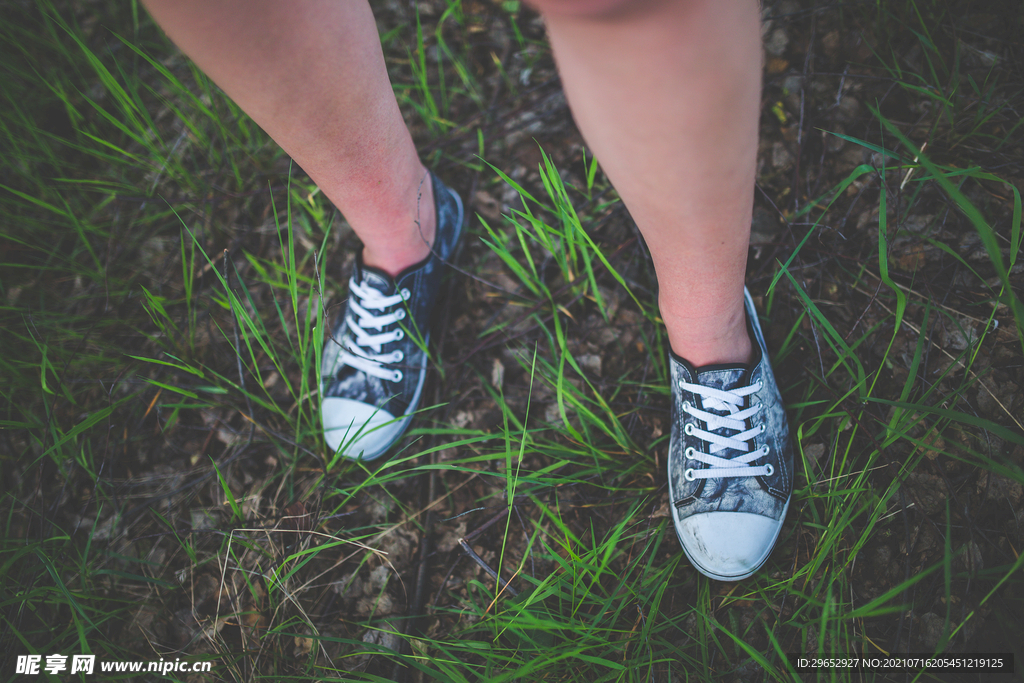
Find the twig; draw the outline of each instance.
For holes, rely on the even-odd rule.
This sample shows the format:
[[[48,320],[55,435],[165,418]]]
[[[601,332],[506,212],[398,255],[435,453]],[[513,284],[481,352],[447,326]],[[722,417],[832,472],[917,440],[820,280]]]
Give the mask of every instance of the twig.
[[[519,592],[499,576],[497,572],[488,565],[471,547],[464,538],[460,538],[459,542],[463,549],[464,553],[480,566],[483,570],[495,580],[501,590],[507,590],[513,597],[518,596]]]
[[[908,168],[903,180],[900,185],[900,191],[902,191],[909,180],[915,169],[915,167],[910,167],[912,168]],[[913,160],[913,163],[917,163],[921,153],[924,151],[928,144],[928,141],[925,141],[921,146],[919,150],[917,156],[916,154]]]

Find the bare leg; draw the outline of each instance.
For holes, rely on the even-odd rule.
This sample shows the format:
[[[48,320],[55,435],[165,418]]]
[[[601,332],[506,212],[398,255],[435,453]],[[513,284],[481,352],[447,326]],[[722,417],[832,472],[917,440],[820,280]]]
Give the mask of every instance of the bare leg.
[[[659,303],[673,350],[695,364],[748,360],[752,351],[744,320],[742,293],[751,212],[760,83],[760,39],[757,6],[752,0],[642,0],[632,3],[540,0],[573,112],[585,136],[640,227],[652,252],[660,285]],[[391,92],[372,14],[364,2],[314,0],[284,4],[273,0],[147,0],[147,6],[172,38],[302,166],[345,215],[364,243],[364,261],[393,274],[425,257],[434,232],[431,188]],[[418,196],[422,233],[416,225]]]
[[[543,12],[566,92],[579,127],[640,228],[652,254],[659,283],[659,304],[673,350],[696,365],[750,361],[751,343],[744,320],[743,287],[751,218],[758,133],[761,58],[759,12],[755,0],[645,0],[629,3],[609,1],[534,0]]]
[[[364,244],[363,261],[393,275],[426,257],[434,237],[435,221],[431,181],[419,159],[401,115],[388,78],[376,26],[368,4],[351,0],[304,0],[295,3],[276,0],[145,0],[146,6],[170,37],[309,174],[341,211]]]

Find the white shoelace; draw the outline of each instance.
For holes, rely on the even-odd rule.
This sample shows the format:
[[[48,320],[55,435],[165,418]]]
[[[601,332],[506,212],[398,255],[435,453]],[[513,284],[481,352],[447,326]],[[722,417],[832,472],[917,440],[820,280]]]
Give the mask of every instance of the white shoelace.
[[[405,308],[390,309],[410,298],[411,292],[406,288],[391,296],[386,296],[374,288],[361,285],[352,278],[350,282],[349,314],[345,318],[349,334],[341,333],[339,357],[342,362],[375,377],[396,382],[402,381],[403,372],[386,368],[383,364],[398,363],[404,359],[404,354],[400,349],[389,353],[380,353],[383,345],[403,338],[405,334],[400,327],[388,332],[380,332],[385,327],[405,318],[406,312]],[[377,330],[378,334],[371,334],[366,330]]]
[[[764,422],[747,430],[746,423],[763,409],[763,403],[742,410],[746,397],[760,390],[763,384],[760,380],[755,384],[730,390],[723,390],[680,381],[680,388],[702,397],[702,406],[708,410],[728,411],[725,416],[698,409],[687,401],[683,403],[681,410],[706,423],[707,430],[698,429],[691,421],[687,423],[684,430],[687,435],[692,435],[709,444],[708,453],[701,452],[689,446],[684,453],[686,458],[705,463],[710,467],[701,469],[686,468],[684,475],[688,481],[705,478],[771,476],[774,470],[771,464],[753,466],[752,462],[769,454],[771,448],[766,444],[757,450],[750,450],[747,442],[765,431]],[[740,454],[728,459],[714,454],[726,449],[737,450]],[[722,428],[736,431],[728,436],[712,433]]]

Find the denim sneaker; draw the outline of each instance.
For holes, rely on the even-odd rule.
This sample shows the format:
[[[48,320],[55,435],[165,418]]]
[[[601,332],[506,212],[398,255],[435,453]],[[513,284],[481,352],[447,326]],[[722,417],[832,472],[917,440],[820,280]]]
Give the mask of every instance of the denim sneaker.
[[[334,330],[332,339],[325,339],[321,368],[321,410],[326,443],[332,451],[353,459],[372,460],[384,454],[403,434],[419,404],[427,369],[430,326],[445,266],[454,260],[462,230],[463,206],[460,197],[431,174],[436,211],[436,234],[431,253],[422,261],[407,268],[394,279],[380,270],[364,265],[358,256],[350,281],[347,306]]]
[[[703,575],[726,582],[748,578],[767,561],[781,530],[792,492],[793,456],[784,406],[771,368],[763,336],[749,291],[744,290],[748,328],[758,356],[753,365],[727,364],[695,368],[687,361],[671,353],[672,422],[668,463],[668,476],[672,515],[677,536],[689,560]]]

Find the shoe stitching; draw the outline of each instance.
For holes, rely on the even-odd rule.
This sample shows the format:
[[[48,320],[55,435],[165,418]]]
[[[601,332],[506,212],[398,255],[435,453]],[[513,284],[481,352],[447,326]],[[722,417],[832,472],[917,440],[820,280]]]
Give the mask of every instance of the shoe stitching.
[[[789,500],[790,492],[784,487],[777,487],[772,485],[771,481],[787,482],[791,481],[790,472],[788,468],[784,450],[788,445],[788,439],[782,439],[778,433],[773,430],[766,438],[766,443],[770,441],[774,446],[774,452],[779,456],[774,459],[777,469],[773,476],[760,478],[768,493],[781,500]],[[773,375],[767,375],[763,369],[760,372],[762,382],[767,386],[767,382],[763,377],[770,376],[772,385],[763,400],[765,404],[765,415],[769,414],[773,411],[779,411],[784,409],[779,398],[779,392]]]

